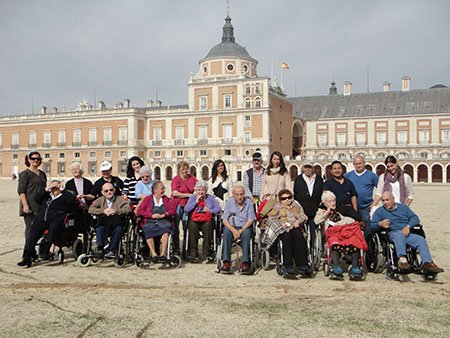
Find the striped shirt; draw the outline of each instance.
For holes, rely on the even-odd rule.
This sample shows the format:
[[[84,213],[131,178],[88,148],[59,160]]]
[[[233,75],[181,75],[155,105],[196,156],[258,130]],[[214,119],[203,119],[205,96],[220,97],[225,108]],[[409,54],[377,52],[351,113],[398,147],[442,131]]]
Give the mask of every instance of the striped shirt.
[[[126,177],[124,181],[124,186],[123,193],[127,196],[131,203],[135,205],[139,202],[138,201],[135,196],[135,187],[137,182],[141,180],[140,176],[137,180],[136,177],[132,176],[134,177]]]

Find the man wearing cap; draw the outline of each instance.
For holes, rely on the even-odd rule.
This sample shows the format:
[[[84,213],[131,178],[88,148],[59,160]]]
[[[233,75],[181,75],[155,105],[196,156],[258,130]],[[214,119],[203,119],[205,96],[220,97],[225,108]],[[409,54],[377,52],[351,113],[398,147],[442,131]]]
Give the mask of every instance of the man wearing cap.
[[[345,174],[344,173],[344,177],[352,181],[357,193],[357,202],[358,210],[362,219],[366,225],[366,233],[370,232],[369,231],[370,217],[370,211],[373,206],[374,187],[375,189],[378,184],[379,177],[371,171],[365,169],[365,160],[362,154],[356,154],[353,159],[353,164],[355,169]]]
[[[262,158],[262,154],[256,151],[252,156],[252,163],[253,167],[249,169],[244,172],[243,180],[243,184],[245,188],[245,196],[250,198],[250,199],[255,205],[260,195],[262,185],[262,181],[264,174],[265,169],[262,166],[263,161]]]
[[[41,204],[38,214],[32,224],[25,243],[22,260],[16,265],[31,267],[31,258],[36,256],[35,248],[40,237],[43,235],[44,231],[48,229],[48,238],[49,242],[54,244],[60,248],[63,244],[64,219],[66,215],[71,209],[75,202],[75,194],[67,191],[63,191],[61,185],[61,181],[57,180],[52,180],[48,187],[44,190],[38,193],[35,198],[37,202]]]
[[[112,169],[112,164],[108,161],[103,161],[100,167],[100,170],[103,176],[95,182],[91,192],[92,196],[93,195],[97,198],[103,195],[101,194],[102,190],[102,186],[106,183],[110,183],[114,186],[115,190],[115,195],[121,196],[124,185],[123,181],[118,177],[111,175]]]
[[[321,176],[315,174],[313,163],[307,159],[302,165],[302,173],[296,177],[294,184],[294,199],[303,207],[305,214],[309,217],[307,222],[311,230],[311,240],[314,241],[314,234],[316,227],[314,220],[314,218],[321,202],[321,198],[323,190],[323,180]]]

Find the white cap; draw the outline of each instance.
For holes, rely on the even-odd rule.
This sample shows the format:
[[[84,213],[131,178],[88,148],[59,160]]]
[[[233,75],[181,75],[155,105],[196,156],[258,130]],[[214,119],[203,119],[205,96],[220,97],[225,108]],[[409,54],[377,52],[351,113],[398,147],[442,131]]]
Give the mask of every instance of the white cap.
[[[111,169],[112,167],[111,163],[108,161],[103,161],[100,167],[100,171],[106,171]]]

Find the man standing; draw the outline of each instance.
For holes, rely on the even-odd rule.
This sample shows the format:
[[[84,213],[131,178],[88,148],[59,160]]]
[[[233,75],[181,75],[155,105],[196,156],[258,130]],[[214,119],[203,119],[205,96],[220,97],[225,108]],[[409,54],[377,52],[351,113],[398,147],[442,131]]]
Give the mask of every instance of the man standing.
[[[370,228],[371,232],[375,232],[382,228],[389,230],[389,238],[394,243],[396,252],[398,259],[398,267],[401,273],[410,273],[410,265],[407,260],[406,255],[406,244],[418,250],[422,261],[424,274],[436,274],[444,271],[433,262],[431,256],[426,239],[422,236],[410,233],[410,228],[420,223],[418,216],[405,204],[395,203],[392,192],[387,191],[382,194],[381,199],[383,206],[377,209],[374,213]]]
[[[353,159],[353,164],[355,169],[345,174],[344,173],[344,177],[352,181],[357,193],[357,204],[360,215],[366,226],[365,231],[367,234],[370,221],[370,211],[373,206],[373,202],[374,190],[377,187],[379,178],[376,174],[370,171],[365,168],[365,160],[362,154],[356,154]]]
[[[252,157],[252,163],[253,167],[245,171],[243,178],[243,182],[245,189],[245,196],[249,198],[255,205],[258,200],[260,195],[262,185],[262,181],[264,174],[265,169],[262,166],[263,161],[262,158],[262,154],[258,152],[255,152]]]
[[[115,195],[122,196],[122,191],[124,187],[123,181],[118,177],[111,175],[112,169],[112,164],[108,161],[103,161],[100,167],[100,170],[103,176],[95,182],[93,187],[91,193],[96,198],[101,197],[102,188],[105,183],[111,183],[115,189]]]
[[[307,222],[311,231],[311,240],[314,241],[314,234],[316,227],[314,220],[314,218],[321,202],[321,197],[323,189],[323,178],[315,174],[313,164],[311,161],[306,160],[302,166],[303,173],[297,176],[294,183],[294,199],[299,202],[308,218]]]
[[[235,240],[241,239],[242,247],[241,271],[247,274],[250,270],[249,260],[250,248],[250,242],[252,235],[252,226],[256,217],[253,204],[249,199],[245,198],[245,189],[243,185],[237,184],[232,188],[232,197],[226,201],[222,221],[224,226],[223,235],[223,266],[222,271],[229,272],[231,267],[231,251],[232,241]]]

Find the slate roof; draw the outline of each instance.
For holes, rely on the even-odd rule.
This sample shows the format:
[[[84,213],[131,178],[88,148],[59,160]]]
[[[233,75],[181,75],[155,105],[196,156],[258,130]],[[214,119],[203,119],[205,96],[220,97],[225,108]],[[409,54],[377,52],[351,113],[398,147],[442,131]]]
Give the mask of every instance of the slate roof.
[[[314,120],[336,118],[345,118],[368,117],[409,115],[450,114],[450,89],[446,87],[444,88],[435,88],[416,90],[412,90],[405,92],[398,91],[369,93],[357,93],[346,96],[340,95],[309,96],[305,97],[292,97],[288,98],[292,103],[295,116],[307,120]]]

